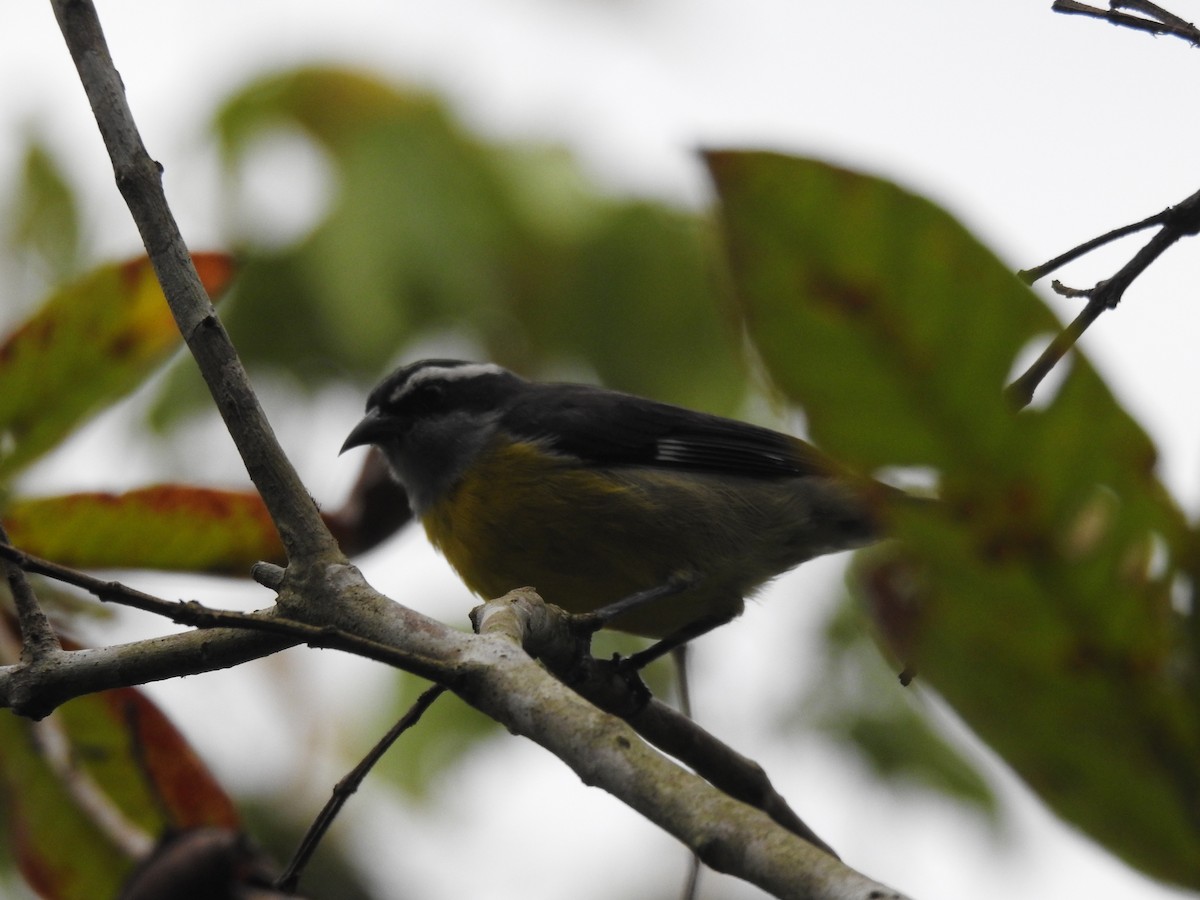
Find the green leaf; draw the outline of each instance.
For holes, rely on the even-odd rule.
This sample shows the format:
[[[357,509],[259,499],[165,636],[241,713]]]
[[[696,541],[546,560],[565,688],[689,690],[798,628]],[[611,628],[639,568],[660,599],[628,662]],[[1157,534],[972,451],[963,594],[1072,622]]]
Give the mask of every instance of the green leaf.
[[[56,445],[86,418],[132,391],[179,345],[180,337],[147,259],[143,258],[104,266],[54,293],[36,313],[0,344],[0,480],[5,479]],[[196,254],[193,258],[207,290],[215,297],[228,283],[232,271],[230,258],[219,254]]]
[[[1055,319],[1012,274],[943,210],[893,184],[818,162],[762,153],[713,153],[707,159],[721,198],[720,218],[724,226],[740,313],[777,385],[791,397],[803,399],[813,437],[867,470],[886,465],[933,465],[949,476],[964,463],[963,445],[1000,455],[1013,428],[1000,392],[1016,354],[1032,336],[1055,329]],[[947,377],[944,365],[953,363],[954,378]]]
[[[918,670],[1054,809],[1131,863],[1157,877],[1200,888],[1200,824],[1194,802],[1200,794],[1200,720],[1196,703],[1198,662],[1190,623],[1172,608],[1171,587],[1193,555],[1194,537],[1154,474],[1155,448],[1079,353],[1073,356],[1064,384],[1043,409],[1012,415],[1000,392],[1019,350],[1058,325],[1039,299],[946,212],[888,182],[809,160],[762,153],[718,153],[708,157],[720,198],[739,312],[774,381],[807,411],[813,435],[833,454],[862,468],[921,465],[938,474],[941,503],[897,506],[887,516],[904,554],[863,571],[862,585],[880,629]]]
[[[256,493],[164,484],[118,494],[93,492],[14,501],[3,510],[3,521],[13,544],[32,554],[75,568],[140,568],[187,571],[244,576],[255,561],[283,561],[283,548],[261,498]]]

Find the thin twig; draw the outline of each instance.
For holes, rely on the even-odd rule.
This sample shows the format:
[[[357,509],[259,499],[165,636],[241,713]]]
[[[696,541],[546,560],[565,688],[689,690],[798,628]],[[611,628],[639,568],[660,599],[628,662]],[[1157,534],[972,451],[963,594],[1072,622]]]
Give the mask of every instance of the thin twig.
[[[1021,270],[1016,274],[1026,283],[1031,285],[1059,268],[1092,251],[1113,241],[1153,226],[1161,224],[1170,212],[1170,207],[1138,222],[1116,228],[1100,236],[1087,241],[1040,265],[1029,269]]]
[[[1056,283],[1056,288],[1061,294],[1087,297],[1087,304],[1071,323],[1061,331],[1029,368],[1005,389],[1005,395],[1014,409],[1021,409],[1030,403],[1037,386],[1076,343],[1082,334],[1103,312],[1115,308],[1132,282],[1170,247],[1183,238],[1200,233],[1200,190],[1180,203],[1124,229],[1117,229],[1064,255],[1073,259],[1081,255],[1081,248],[1093,249],[1123,231],[1127,234],[1155,224],[1162,226],[1138,252],[1112,276],[1097,283],[1093,288],[1082,290],[1068,288]],[[1053,269],[1052,264],[1064,258],[1060,257],[1032,270],[1040,277]]]
[[[285,870],[275,882],[275,888],[288,893],[294,892],[302,873],[321,841],[347,801],[358,789],[370,771],[403,733],[416,724],[424,713],[446,690],[444,686],[435,684],[424,691],[400,720],[398,720],[362,760],[335,785],[330,798],[309,828]]]
[[[1178,37],[1196,46],[1200,45],[1200,29],[1168,13],[1165,20],[1157,20],[1131,15],[1112,9],[1105,9],[1094,7],[1072,0],[1055,0],[1052,6],[1053,11],[1066,14],[1076,14],[1104,20],[1114,25],[1121,26],[1157,35],[1166,35]],[[1113,3],[1114,6],[1124,6],[1128,8],[1148,8],[1151,4]]]
[[[1089,299],[1095,292],[1094,288],[1079,289],[1068,286],[1058,279],[1054,279],[1051,283],[1052,290],[1057,294],[1064,297],[1074,299]]]
[[[403,651],[392,646],[330,626],[310,624],[270,612],[252,613],[215,609],[194,601],[169,601],[114,581],[105,581],[76,570],[33,556],[7,544],[0,544],[0,557],[24,570],[82,588],[103,601],[131,607],[165,617],[176,623],[203,629],[228,628],[266,632],[292,638],[309,646],[347,651],[441,683],[452,683],[453,668],[445,663]]]
[[[1163,23],[1176,26],[1180,28],[1194,28],[1194,24],[1147,0],[1110,0],[1110,7],[1114,9],[1125,9],[1140,12]]]
[[[20,566],[8,560],[3,566],[8,584],[12,594],[22,641],[21,659],[23,663],[32,664],[61,650],[61,645],[52,625],[42,608],[33,589]],[[8,544],[7,532],[0,523],[0,542]]]

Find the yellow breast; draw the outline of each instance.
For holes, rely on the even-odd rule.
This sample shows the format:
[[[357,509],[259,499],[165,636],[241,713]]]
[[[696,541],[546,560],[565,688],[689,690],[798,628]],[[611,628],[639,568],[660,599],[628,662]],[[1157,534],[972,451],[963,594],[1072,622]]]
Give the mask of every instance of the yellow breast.
[[[485,450],[454,490],[424,513],[422,521],[431,542],[441,550],[471,590],[484,598],[497,597],[514,588],[531,584],[546,600],[576,613],[589,611],[664,583],[679,571],[701,571],[705,560],[694,558],[703,549],[680,530],[673,505],[651,497],[633,481],[595,470],[577,467],[531,444],[516,443]],[[665,635],[695,619],[722,611],[731,617],[741,610],[741,595],[715,597],[693,591],[667,599],[618,623],[622,629],[653,636]]]

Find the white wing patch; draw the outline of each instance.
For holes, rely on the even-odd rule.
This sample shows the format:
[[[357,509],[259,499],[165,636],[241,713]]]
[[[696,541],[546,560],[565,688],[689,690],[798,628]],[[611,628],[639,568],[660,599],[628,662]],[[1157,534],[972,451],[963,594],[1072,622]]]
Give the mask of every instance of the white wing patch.
[[[663,438],[656,441],[655,459],[659,461],[677,463],[686,461],[692,453],[687,442],[669,438]]]

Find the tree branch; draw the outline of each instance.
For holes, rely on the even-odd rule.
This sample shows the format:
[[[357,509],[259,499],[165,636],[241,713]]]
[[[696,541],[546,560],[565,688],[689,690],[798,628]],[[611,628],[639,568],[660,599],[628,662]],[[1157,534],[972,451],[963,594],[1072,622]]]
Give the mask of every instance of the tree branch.
[[[116,182],[130,210],[172,312],[253,481],[262,496],[291,561],[307,565],[321,559],[340,559],[340,552],[320,518],[315,505],[279,445],[255,395],[241,363],[199,279],[161,186],[162,167],[148,155],[127,104],[123,85],[111,58],[94,5],[88,0],[50,0],[77,69],[113,165]]]
[[[1138,222],[1119,227],[1087,241],[1040,265],[1027,270],[1020,270],[1017,274],[1025,283],[1031,285],[1061,267],[1104,245],[1149,227],[1162,224],[1170,211],[1170,207]]]
[[[640,682],[632,687],[624,663],[598,660],[591,657],[581,631],[592,634],[586,623],[590,616],[575,616],[554,605],[545,603],[535,591],[524,587],[473,609],[471,617],[479,632],[501,632],[545,664],[554,675],[599,708],[628,722],[645,740],[681,762],[728,795],[763,811],[782,827],[836,858],[837,854],[791,808],[773,786],[762,767],[723,743],[693,720],[651,697]]]
[[[205,610],[197,604],[169,604],[218,621],[236,621],[240,626],[295,629],[323,647],[345,644],[361,654],[369,642],[392,649],[410,663],[413,644],[421,657],[436,661],[456,694],[515,733],[529,738],[558,756],[589,785],[599,786],[686,844],[713,868],[747,880],[778,897],[811,900],[902,898],[899,894],[859,874],[814,845],[779,826],[764,813],[728,796],[654,751],[624,723],[594,707],[549,674],[504,634],[465,635],[380,598],[352,574],[332,572],[328,589],[340,591],[337,616],[324,628],[269,617]],[[44,711],[73,695],[184,673],[187,659],[195,664],[191,671],[205,671],[259,656],[296,641],[277,636],[216,629],[121,646],[59,653],[51,666],[39,668],[33,680],[22,680],[23,666],[0,669],[0,698],[10,705],[25,694],[27,703]]]
[[[779,826],[765,813],[718,791],[699,776],[677,766],[637,737],[628,724],[581,701],[576,693],[555,679],[538,687],[532,682],[533,670],[498,662],[499,668],[476,689],[471,675],[456,692],[473,705],[497,719],[497,703],[506,710],[509,727],[559,756],[590,786],[602,777],[605,789],[685,843],[710,868],[744,878],[775,897],[804,899],[903,900],[903,895],[857,873],[814,844]],[[522,648],[522,612],[475,616],[481,638],[492,638],[503,660]],[[538,727],[550,718],[567,726],[563,729]]]
[[[10,704],[19,713],[40,717],[71,697],[97,690],[222,668],[303,643],[313,647],[343,650],[447,685],[454,680],[454,666],[337,628],[288,618],[275,609],[255,614],[215,609],[193,601],[170,601],[27,554],[11,545],[0,544],[0,556],[10,565],[84,589],[101,600],[160,615],[176,623],[204,630],[214,639],[205,647],[204,669],[189,668],[182,646],[173,645],[162,660],[165,637],[103,649],[118,651],[126,663],[121,674],[127,677],[137,674],[137,680],[97,687],[88,680],[95,670],[84,655],[102,651],[76,651],[61,653],[38,666],[19,665],[0,668],[0,700],[19,697]],[[254,653],[255,647],[242,648],[238,633],[257,632],[277,638],[262,644],[263,653],[242,657],[238,650]],[[171,669],[171,651],[180,652],[177,668]],[[233,662],[227,662],[225,652],[233,653]],[[56,675],[47,677],[46,669],[51,669]]]
[[[206,609],[198,604],[169,602],[108,582],[73,572],[70,580],[119,602],[126,599],[174,618],[283,632],[284,636],[219,628],[120,646],[60,653],[48,664],[31,673],[22,665],[0,669],[0,699],[11,705],[16,699],[44,712],[74,695],[182,674],[190,660],[196,672],[231,665],[302,640],[315,645],[340,648],[437,678],[482,712],[554,753],[588,784],[601,787],[685,843],[711,867],[754,883],[776,896],[811,900],[902,897],[849,868],[810,841],[801,839],[767,815],[717,789],[654,751],[620,720],[597,709],[536,664],[503,630],[491,628],[483,635],[464,634],[386,600],[362,583],[354,567],[332,567],[326,590],[339,591],[338,602],[320,605],[339,612],[321,627],[268,614],[245,614]],[[6,559],[21,559],[33,570],[62,575],[57,568],[9,548],[0,548]],[[416,660],[427,660],[432,668],[425,670]]]
[[[608,677],[599,669],[613,670],[605,663],[581,668],[579,656],[584,650],[575,640],[574,618],[561,609],[546,604],[534,592],[522,589],[486,604],[471,615],[483,630],[501,630],[544,657],[554,674],[603,710],[624,718],[650,743],[692,768],[702,777],[731,796],[766,812],[779,824],[833,856],[837,854],[792,811],[760,766],[728,747],[690,719],[651,698],[629,696],[625,679]],[[202,628],[242,628],[279,634],[313,646],[343,650],[427,677],[448,682],[454,674],[425,660],[416,661],[392,647],[365,640],[337,629],[310,625],[271,614],[250,614],[212,609],[195,602],[170,601],[27,554],[14,547],[0,544],[0,556],[22,569],[80,587],[101,599],[164,616],[175,622]],[[503,615],[513,615],[512,621],[499,622]]]
[[[1200,30],[1196,26],[1156,5],[1145,0],[1111,0],[1110,9],[1097,8],[1072,0],[1055,0],[1052,6],[1053,11],[1066,14],[1078,14],[1103,20],[1113,24],[1156,35],[1166,35],[1178,37],[1196,46],[1200,46]],[[1117,11],[1123,8],[1141,12],[1152,18],[1144,18]]]

